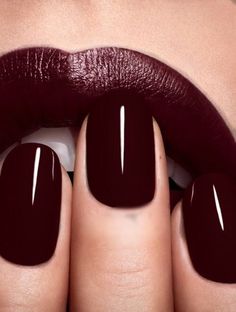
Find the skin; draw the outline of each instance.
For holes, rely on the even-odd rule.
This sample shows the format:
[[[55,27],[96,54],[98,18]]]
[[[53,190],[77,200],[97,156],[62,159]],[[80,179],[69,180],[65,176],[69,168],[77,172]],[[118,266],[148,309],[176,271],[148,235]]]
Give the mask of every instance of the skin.
[[[69,259],[69,240],[71,241],[70,274],[70,291],[71,311],[93,311],[96,305],[96,311],[173,311],[172,301],[174,297],[175,311],[185,312],[212,311],[236,311],[236,286],[211,282],[200,277],[193,269],[189,259],[182,226],[181,203],[177,205],[172,216],[171,231],[168,202],[168,189],[164,149],[158,125],[154,123],[157,169],[157,187],[155,199],[144,209],[134,210],[131,217],[127,211],[110,209],[97,202],[87,190],[85,180],[86,175],[84,163],[85,153],[84,137],[86,126],[86,120],[77,141],[75,180],[73,192],[69,179],[63,170],[63,198],[60,233],[55,256],[46,264],[33,268],[22,268],[0,259],[0,275],[5,277],[0,279],[0,311],[65,311],[67,294]],[[32,0],[1,0],[0,5],[0,55],[14,49],[29,46],[53,46],[70,51],[83,50],[88,48],[104,46],[118,46],[136,50],[157,58],[170,65],[189,79],[205,93],[219,111],[236,138],[236,57],[236,4],[229,0],[135,1],[112,1]],[[170,250],[170,238],[172,234],[172,258]],[[173,267],[173,279],[171,282],[171,259]],[[70,223],[70,212],[73,216]]]
[[[85,160],[85,144],[86,120],[80,132],[77,147],[77,159],[75,169],[75,185],[81,191],[73,193],[74,208],[72,214],[72,223],[71,288],[71,311],[94,311],[94,306],[98,312],[109,311],[151,312],[158,311],[172,311],[171,274],[170,239],[170,222],[168,206],[169,202],[167,171],[163,144],[158,126],[154,122],[156,165],[156,179],[158,186],[154,198],[145,208],[129,209],[113,209],[100,203],[92,196],[87,187]],[[156,243],[160,246],[156,249]]]

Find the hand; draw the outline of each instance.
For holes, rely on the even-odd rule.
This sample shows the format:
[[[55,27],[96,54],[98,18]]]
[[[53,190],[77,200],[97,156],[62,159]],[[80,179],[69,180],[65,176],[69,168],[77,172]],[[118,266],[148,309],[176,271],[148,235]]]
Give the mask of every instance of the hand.
[[[51,249],[43,262],[37,265],[19,265],[2,254],[0,261],[0,311],[39,311],[54,312],[65,311],[68,300],[71,311],[94,311],[98,312],[115,311],[146,312],[159,311],[197,312],[208,311],[236,311],[235,284],[222,281],[214,281],[193,263],[190,241],[186,227],[185,209],[179,201],[170,217],[169,196],[169,188],[165,152],[159,127],[154,120],[153,124],[155,147],[155,196],[140,207],[125,208],[113,207],[97,200],[87,184],[86,157],[86,118],[77,139],[75,173],[73,187],[65,170],[61,167],[62,177],[62,200],[59,209],[60,223],[55,252],[50,253]],[[235,4],[230,1],[221,1],[198,3],[191,1],[181,3],[151,2],[143,7],[142,3],[94,2],[91,6],[82,1],[59,4],[53,2],[1,1],[0,8],[0,38],[2,54],[17,47],[41,45],[51,45],[68,50],[89,48],[93,46],[125,46],[131,49],[141,50],[163,60],[180,71],[198,86],[210,98],[229,126],[231,133],[235,134],[235,107],[234,103],[235,73],[233,69],[235,64]],[[11,185],[20,177],[15,176],[7,182]],[[221,228],[220,214],[216,211],[216,219]],[[32,255],[30,250],[26,250],[25,256]],[[8,229],[2,218],[1,223]],[[13,222],[18,226],[16,217]],[[4,242],[5,236],[0,241]],[[38,247],[44,249],[44,245]]]

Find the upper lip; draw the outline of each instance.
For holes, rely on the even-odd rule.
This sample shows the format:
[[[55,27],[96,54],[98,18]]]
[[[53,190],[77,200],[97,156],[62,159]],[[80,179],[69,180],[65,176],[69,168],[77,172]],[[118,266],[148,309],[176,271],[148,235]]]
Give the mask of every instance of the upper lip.
[[[74,53],[70,53],[55,48],[37,47],[13,51],[0,57],[0,152],[25,135],[41,127],[70,126],[80,126],[84,118],[88,114],[94,100],[100,95],[112,91],[133,93],[143,97],[160,127],[162,134],[167,154],[195,176],[206,172],[217,171],[222,171],[231,175],[236,172],[236,151],[234,138],[220,115],[210,101],[188,80],[172,68],[155,59],[136,51],[113,47],[92,49]]]

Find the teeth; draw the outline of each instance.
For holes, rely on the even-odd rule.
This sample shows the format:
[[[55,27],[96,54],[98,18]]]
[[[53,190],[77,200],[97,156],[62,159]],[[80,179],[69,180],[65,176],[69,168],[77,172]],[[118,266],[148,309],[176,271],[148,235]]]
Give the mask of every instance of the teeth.
[[[0,171],[1,171],[3,163],[7,155],[12,149],[18,145],[20,144],[18,143],[14,143],[14,144],[7,148],[4,152],[0,154]]]
[[[21,143],[40,143],[48,146],[54,150],[57,154],[59,158],[61,163],[66,171],[74,171],[75,153],[75,146],[73,137],[69,128],[42,128],[37,131],[21,139]]]
[[[171,177],[174,175],[175,166],[175,162],[169,157],[167,155],[166,159],[167,157],[167,162],[168,176]]]
[[[57,154],[59,158],[61,163],[64,167],[66,171],[74,171],[75,153],[75,145],[73,136],[69,128],[42,128],[37,131],[21,139],[21,143],[39,143],[44,144],[48,146],[54,150]],[[192,180],[191,175],[171,158],[167,156],[168,177],[169,176],[181,187],[185,189]],[[18,143],[15,143],[6,150],[0,155],[0,172],[2,167],[3,162],[7,155]]]
[[[172,178],[175,182],[177,184],[181,187],[185,189],[192,180],[192,176],[184,169],[172,159],[171,158],[167,156],[167,162],[168,172],[168,176]]]

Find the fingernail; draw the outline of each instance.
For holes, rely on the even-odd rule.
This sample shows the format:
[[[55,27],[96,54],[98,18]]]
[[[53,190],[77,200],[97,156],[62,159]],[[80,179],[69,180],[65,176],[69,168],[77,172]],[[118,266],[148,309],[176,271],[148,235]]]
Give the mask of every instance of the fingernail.
[[[155,168],[154,137],[152,121],[152,117],[142,98],[116,93],[99,97],[96,102],[88,118],[86,135],[87,175],[89,188],[94,197],[102,203],[112,207],[135,207],[146,204],[153,199],[155,187]]]
[[[198,273],[205,278],[216,282],[225,283],[236,283],[236,183],[232,178],[221,173],[210,173],[202,176],[196,179],[192,185],[187,190],[183,202],[183,214],[186,238],[190,256],[193,266]]]
[[[44,262],[48,260],[52,257],[56,246],[59,228],[61,199],[61,169],[58,157],[53,150],[46,146],[41,144],[28,143],[19,145],[8,154],[4,162],[1,173],[0,182],[0,253],[2,257],[11,262],[22,265],[36,265]]]

